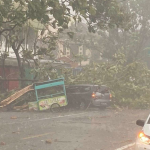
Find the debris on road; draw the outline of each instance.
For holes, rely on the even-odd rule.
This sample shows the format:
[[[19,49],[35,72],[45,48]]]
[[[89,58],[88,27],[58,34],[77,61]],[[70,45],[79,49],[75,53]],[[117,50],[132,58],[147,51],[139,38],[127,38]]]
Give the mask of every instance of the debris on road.
[[[14,131],[11,133],[16,134],[20,134],[20,131]]]
[[[4,142],[0,142],[0,145],[6,145],[6,143]]]
[[[20,106],[16,106],[12,108],[15,110],[27,110],[28,106],[26,103],[25,105]]]
[[[46,142],[47,144],[51,144],[53,142],[50,140],[46,140]]]
[[[12,116],[11,119],[17,119],[17,117],[16,116]]]

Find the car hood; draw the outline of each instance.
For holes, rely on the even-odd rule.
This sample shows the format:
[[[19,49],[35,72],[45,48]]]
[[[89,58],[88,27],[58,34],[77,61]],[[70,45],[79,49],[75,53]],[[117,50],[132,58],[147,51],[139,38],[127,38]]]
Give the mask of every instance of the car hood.
[[[145,124],[143,128],[143,131],[145,135],[150,136],[150,124]]]

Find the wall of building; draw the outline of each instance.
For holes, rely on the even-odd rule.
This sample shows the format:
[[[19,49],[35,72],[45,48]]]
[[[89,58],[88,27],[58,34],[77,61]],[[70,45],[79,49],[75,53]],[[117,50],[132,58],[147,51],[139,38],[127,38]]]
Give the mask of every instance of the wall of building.
[[[8,91],[12,90],[19,89],[20,86],[19,81],[0,81],[1,85],[0,83],[0,89],[4,90],[8,90]],[[5,75],[7,79],[17,79],[19,76],[19,71],[18,67],[6,66],[5,67]],[[3,79],[4,78],[3,75],[3,70],[1,66],[0,67],[0,75]]]

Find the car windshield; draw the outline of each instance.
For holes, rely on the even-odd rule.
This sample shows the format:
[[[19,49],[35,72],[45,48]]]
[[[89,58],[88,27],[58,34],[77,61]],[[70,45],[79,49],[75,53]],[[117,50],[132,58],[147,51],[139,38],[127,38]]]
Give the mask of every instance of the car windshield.
[[[147,124],[150,124],[150,117],[147,122]]]
[[[0,150],[141,150],[145,149],[150,150],[150,118],[144,130],[143,126],[144,121],[139,119],[146,119],[149,113],[150,103],[150,0],[0,0]]]
[[[68,87],[67,90],[67,92],[73,93],[80,92],[87,92],[91,90],[91,87],[89,86],[71,86],[73,87]]]

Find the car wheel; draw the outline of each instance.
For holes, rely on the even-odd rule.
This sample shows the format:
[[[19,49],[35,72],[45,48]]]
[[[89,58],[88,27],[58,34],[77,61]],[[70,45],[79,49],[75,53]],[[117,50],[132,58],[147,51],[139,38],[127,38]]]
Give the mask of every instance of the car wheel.
[[[55,103],[51,105],[50,110],[53,112],[59,112],[60,110],[60,105],[56,103]]]

